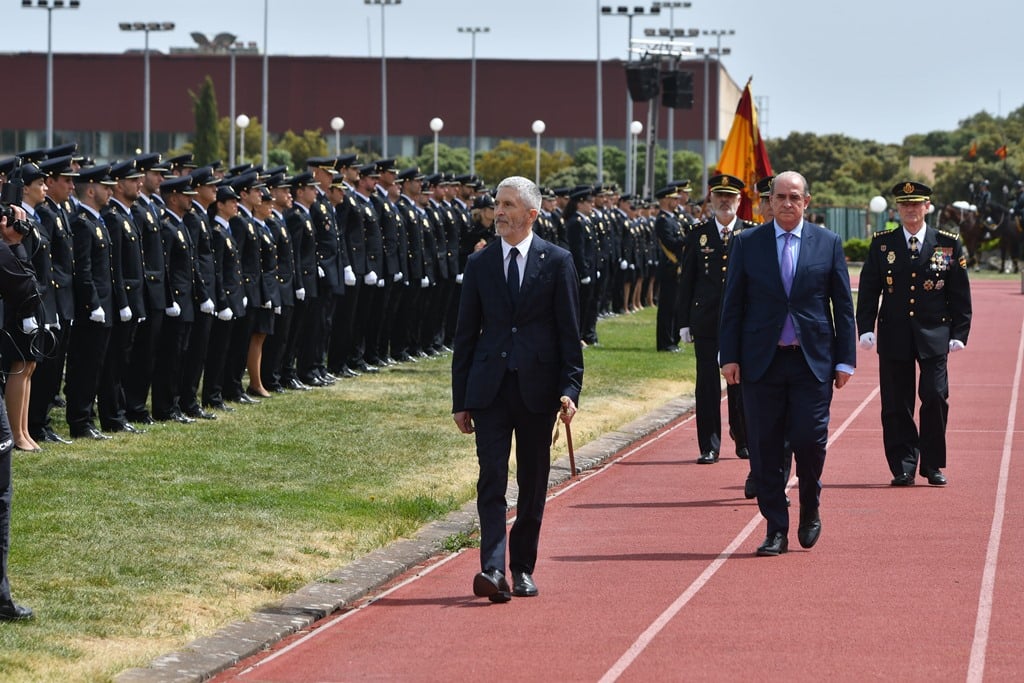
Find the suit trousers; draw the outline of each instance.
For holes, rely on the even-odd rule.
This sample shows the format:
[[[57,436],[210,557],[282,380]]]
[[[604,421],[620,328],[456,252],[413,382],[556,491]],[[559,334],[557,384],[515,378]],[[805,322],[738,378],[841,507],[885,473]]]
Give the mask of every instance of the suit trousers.
[[[482,570],[505,571],[508,466],[513,433],[516,440],[516,449],[518,496],[516,519],[508,536],[509,570],[533,573],[535,567],[549,475],[551,434],[557,413],[531,413],[523,403],[518,373],[506,372],[495,401],[488,408],[471,411],[475,427],[479,475],[477,487],[477,504],[481,530],[480,560]]]
[[[92,415],[93,406],[98,392],[103,364],[96,361],[105,357],[111,334],[111,328],[89,320],[81,320],[71,328],[65,380],[66,412],[66,420],[73,436],[77,436],[88,427],[95,427]]]
[[[825,461],[832,390],[832,381],[820,382],[809,367],[801,349],[786,350],[779,348],[763,377],[755,381],[742,381],[742,394],[750,452],[751,473],[756,479],[759,509],[767,521],[767,534],[788,533],[789,519],[785,490],[790,448],[795,459],[799,484],[800,508],[816,510],[819,506],[821,486],[820,480]]]
[[[721,375],[718,363],[718,339],[713,337],[694,337],[694,348],[696,363],[695,402],[697,436],[700,453],[706,453],[711,451],[720,452],[722,439],[721,398]],[[738,449],[748,446],[742,404],[741,385],[727,385],[727,403],[729,431]]]
[[[210,332],[215,316],[211,314],[198,313],[192,327],[182,364],[181,383],[178,390],[179,398],[179,407],[187,414],[198,412],[200,408],[198,393],[209,342]]]
[[[134,319],[127,322],[114,321],[102,368],[101,379],[97,394],[97,404],[101,429],[106,430],[122,430],[128,421],[124,384],[124,380],[130,373],[130,360],[137,333],[138,324]]]
[[[164,310],[148,311],[146,320],[139,323],[132,346],[130,359],[123,380],[126,408],[126,415],[129,420],[138,420],[148,416],[147,401],[150,392],[157,355],[157,346],[160,339],[165,315]]]
[[[44,357],[38,363],[32,377],[32,389],[29,399],[28,422],[29,433],[37,440],[42,437],[43,430],[50,426],[50,411],[59,392],[71,327],[68,321],[61,321],[61,328],[48,330],[52,336],[52,343],[46,343],[44,347]]]
[[[155,419],[165,420],[171,418],[174,413],[182,412],[179,400],[184,355],[188,345],[193,323],[189,321],[184,321],[179,317],[165,317],[161,336],[158,341],[157,352],[160,362],[154,367],[152,386],[152,414]]]
[[[919,460],[921,469],[939,469],[946,466],[946,429],[948,417],[948,388],[947,355],[923,359],[893,359],[879,356],[881,412],[884,448],[890,469],[894,476],[905,473],[913,475]],[[916,392],[920,400],[920,430],[915,423],[915,375],[917,367],[921,369]]]
[[[676,302],[679,285],[679,276],[675,264],[670,264],[666,266],[658,265],[658,289],[656,323],[656,341],[658,350],[663,350],[679,343],[678,328],[676,321]]]
[[[203,375],[202,402],[203,407],[217,407],[223,404],[224,396],[225,370],[229,346],[237,320],[233,319],[225,321],[218,318],[212,321],[208,343]]]

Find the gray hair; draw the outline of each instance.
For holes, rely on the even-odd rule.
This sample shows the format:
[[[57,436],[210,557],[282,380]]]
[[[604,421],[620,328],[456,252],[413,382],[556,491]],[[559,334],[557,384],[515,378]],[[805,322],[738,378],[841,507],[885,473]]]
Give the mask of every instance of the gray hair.
[[[541,194],[539,189],[534,182],[524,177],[518,176],[511,176],[501,181],[497,187],[498,191],[506,187],[516,191],[528,209],[531,209],[539,212],[541,205]]]

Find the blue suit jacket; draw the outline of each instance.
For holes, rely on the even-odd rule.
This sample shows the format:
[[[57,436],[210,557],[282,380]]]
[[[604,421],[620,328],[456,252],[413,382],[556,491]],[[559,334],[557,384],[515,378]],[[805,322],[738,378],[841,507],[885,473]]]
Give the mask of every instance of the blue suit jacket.
[[[558,410],[561,396],[566,395],[578,404],[583,374],[583,358],[580,341],[579,302],[577,275],[569,252],[534,235],[528,255],[517,307],[513,305],[505,279],[501,240],[495,240],[468,258],[463,279],[452,365],[453,412],[486,408],[494,401],[507,369],[507,354],[514,352],[525,405],[531,413],[551,413]]]
[[[762,377],[772,362],[787,312],[793,315],[797,337],[810,368],[819,381],[831,381],[836,364],[856,365],[856,329],[848,271],[840,238],[833,232],[804,221],[799,254],[790,295],[788,299],[783,286],[776,247],[775,224],[771,222],[739,233],[733,238],[723,299],[720,329],[720,364],[740,363],[742,381],[756,381]]]

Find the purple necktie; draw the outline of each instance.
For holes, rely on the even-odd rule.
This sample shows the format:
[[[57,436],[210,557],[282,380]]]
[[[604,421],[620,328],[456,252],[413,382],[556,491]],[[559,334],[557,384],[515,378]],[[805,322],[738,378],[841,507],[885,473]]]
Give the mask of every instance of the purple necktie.
[[[782,249],[781,262],[781,273],[784,289],[788,297],[790,293],[794,276],[794,265],[791,247],[793,235],[790,231],[784,234],[784,244]],[[787,313],[779,342],[782,345],[792,345],[797,343],[797,338],[794,323],[791,315]]]

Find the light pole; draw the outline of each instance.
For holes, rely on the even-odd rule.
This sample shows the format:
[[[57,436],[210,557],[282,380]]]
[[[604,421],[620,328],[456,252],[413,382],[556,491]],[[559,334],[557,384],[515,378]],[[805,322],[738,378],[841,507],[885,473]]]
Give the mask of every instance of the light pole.
[[[236,151],[235,130],[236,108],[236,52],[241,43],[237,42],[233,42],[228,48],[230,57],[230,75],[229,84],[230,88],[229,101],[229,120],[230,124],[229,147],[229,168],[235,166]]]
[[[444,123],[442,119],[438,117],[434,117],[429,121],[429,126],[434,135],[433,150],[433,173],[438,173],[438,158],[439,132],[443,129]]]
[[[239,114],[235,120],[235,123],[240,132],[240,139],[238,159],[239,163],[244,163],[245,148],[244,150],[245,142],[245,130],[250,123],[250,118],[244,114]]]
[[[475,130],[476,122],[476,39],[477,33],[489,33],[490,27],[458,27],[458,32],[463,33],[469,33],[471,36],[471,65],[470,110],[470,130],[469,135],[470,157],[470,174],[475,174],[476,134]]]
[[[660,7],[653,3],[650,8],[646,9],[642,6],[636,6],[632,8],[625,6],[601,6],[601,16],[625,16],[628,20],[627,51],[627,64],[631,61],[632,53],[630,49],[632,45],[632,28],[634,16],[649,14],[655,16],[660,15]],[[633,119],[633,101],[627,90],[626,103],[626,166],[627,170],[626,181],[630,176],[628,170],[632,162],[629,142],[630,128],[630,123]],[[628,191],[632,191],[636,188],[627,188]]]
[[[531,127],[536,136],[536,153],[535,176],[535,182],[539,187],[540,183],[540,171],[541,149],[541,136],[544,132],[546,128],[544,121],[540,120],[535,120]]]
[[[597,169],[596,180],[597,184],[603,184],[603,92],[600,42],[600,22],[601,0],[596,0],[597,19],[596,24],[596,125],[597,151]]]
[[[698,52],[704,52],[703,112],[703,121],[702,125],[703,131],[703,146],[702,155],[704,162],[703,187],[707,188],[708,174],[708,165],[707,160],[709,137],[709,54],[711,50],[698,49]],[[717,61],[722,52],[721,41],[721,35],[735,35],[735,30],[731,29],[702,30],[703,35],[716,36],[716,45],[714,52]],[[720,95],[720,88],[718,88],[718,80],[720,76],[720,66],[716,70],[716,92]],[[716,142],[716,164],[718,155],[718,146]],[[725,52],[728,53],[728,47]]]
[[[634,119],[629,125],[630,138],[628,144],[632,149],[632,154],[630,155],[634,160],[633,167],[627,167],[627,172],[631,188],[635,191],[636,183],[636,164],[635,160],[638,152],[638,137],[643,131],[643,123]]]
[[[674,108],[669,107],[669,115],[666,129],[667,143],[667,179],[670,181],[674,179],[673,159],[674,153],[674,127],[675,113]],[[686,35],[686,32],[677,34],[674,24],[674,9],[687,9],[692,6],[692,2],[671,1],[673,2],[658,2],[652,3],[662,9],[668,9],[670,18],[669,27],[667,34],[670,40],[679,35]],[[669,61],[674,73],[676,63],[674,59]],[[689,35],[695,35],[697,30],[693,30]]]
[[[52,10],[57,9],[78,9],[80,5],[80,0],[39,0],[34,5],[31,0],[22,0],[22,8],[34,8],[47,10],[47,74],[46,97],[46,147],[52,147],[54,143],[53,138],[53,63],[52,40]]]
[[[381,142],[382,146],[381,151],[382,158],[388,157],[388,143],[387,139],[388,135],[387,124],[387,83],[385,37],[385,8],[389,6],[401,4],[401,0],[364,0],[364,4],[369,5],[379,5],[381,9],[381,130]]]
[[[149,32],[172,31],[176,25],[172,22],[121,22],[118,27],[123,31],[143,31],[145,35],[144,62],[144,108],[143,151],[148,153],[150,149],[150,70],[149,47]]]
[[[261,157],[263,165],[269,166],[268,157],[269,111],[269,101],[268,92],[269,82],[268,39],[268,12],[269,0],[264,0],[264,25],[263,48],[262,71],[262,122]]]
[[[335,116],[330,121],[330,126],[334,132],[335,140],[335,154],[340,157],[340,131],[344,128],[345,122],[341,117]]]

